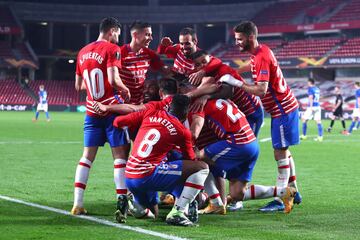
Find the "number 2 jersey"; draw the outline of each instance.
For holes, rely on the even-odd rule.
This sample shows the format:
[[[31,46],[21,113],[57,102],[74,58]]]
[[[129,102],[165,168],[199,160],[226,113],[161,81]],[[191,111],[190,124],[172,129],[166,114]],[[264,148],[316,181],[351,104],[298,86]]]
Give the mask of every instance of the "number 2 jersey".
[[[204,111],[197,113],[192,113],[204,118],[207,126],[209,128],[216,134],[219,139],[227,140],[229,142],[235,144],[246,144],[257,140],[250,126],[247,121],[245,116],[237,107],[231,100],[217,99],[213,100],[209,100],[204,107]]]
[[[173,116],[166,111],[152,108],[152,107],[144,111],[136,112],[123,116],[119,116],[115,118],[113,125],[118,128],[127,126],[130,130],[139,129],[133,145],[131,154],[127,162],[125,173],[127,178],[141,178],[151,175],[157,165],[159,165],[165,158],[167,153],[171,150],[175,148],[175,146],[179,146],[185,160],[195,160],[195,155],[192,144],[191,132],[174,116]]]
[[[123,100],[117,92],[110,84],[108,80],[107,68],[115,66],[119,67],[121,66],[120,51],[119,47],[115,44],[105,41],[96,41],[87,45],[80,50],[78,54],[76,68],[76,74],[82,77],[86,87],[87,94],[86,111],[88,116],[99,117],[95,112],[93,108],[93,101],[95,100],[104,104],[107,105],[123,103]]]
[[[258,48],[256,53],[250,57],[250,62],[252,78],[256,84],[260,82],[268,82],[268,88],[265,96],[262,96],[261,98],[265,111],[271,114],[272,118],[276,118],[282,115],[288,114],[292,112],[298,108],[298,103],[294,95],[287,84],[281,70],[275,57],[273,53],[269,47],[262,44]]]

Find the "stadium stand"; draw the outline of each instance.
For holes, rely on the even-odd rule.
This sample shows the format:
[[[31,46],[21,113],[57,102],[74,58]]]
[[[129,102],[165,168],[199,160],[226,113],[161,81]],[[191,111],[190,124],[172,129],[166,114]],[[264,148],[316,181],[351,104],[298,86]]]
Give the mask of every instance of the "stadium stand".
[[[316,39],[303,39],[299,40],[291,41],[275,54],[278,58],[311,57],[321,57],[325,55],[337,45],[341,42],[340,38],[320,38]]]
[[[34,101],[25,91],[15,79],[6,79],[0,81],[0,104],[32,104],[35,102]]]
[[[346,21],[356,20],[360,20],[360,1],[356,0],[352,0],[347,4],[338,12],[327,21],[331,22]]]
[[[40,80],[36,81],[33,81],[29,82],[29,85],[32,90],[36,93],[38,92],[39,86],[40,85],[44,85],[46,90],[48,94],[48,101],[50,105],[75,105],[79,104],[79,95],[75,90],[73,81],[51,81]]]
[[[356,37],[358,38],[352,38],[350,39],[343,45],[338,49],[335,52],[332,56],[360,56],[360,37]]]

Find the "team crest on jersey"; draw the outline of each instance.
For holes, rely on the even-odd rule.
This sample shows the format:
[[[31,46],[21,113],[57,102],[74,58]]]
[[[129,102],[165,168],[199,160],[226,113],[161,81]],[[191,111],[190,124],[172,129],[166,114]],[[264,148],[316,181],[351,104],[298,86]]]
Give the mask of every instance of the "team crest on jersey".
[[[266,70],[260,70],[260,74],[265,75],[269,74],[268,73],[268,71]]]
[[[120,52],[116,52],[115,55],[116,59],[119,60],[120,60],[121,57]]]

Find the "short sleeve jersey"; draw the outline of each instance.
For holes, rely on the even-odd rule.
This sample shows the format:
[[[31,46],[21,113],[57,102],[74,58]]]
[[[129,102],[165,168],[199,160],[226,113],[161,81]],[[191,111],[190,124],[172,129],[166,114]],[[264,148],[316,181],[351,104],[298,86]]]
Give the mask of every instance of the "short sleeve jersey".
[[[152,174],[156,166],[162,162],[168,152],[178,146],[183,155],[184,159],[195,160],[195,154],[193,148],[191,134],[189,129],[185,128],[183,124],[174,116],[170,115],[167,111],[150,108],[144,111],[132,113],[124,116],[118,116],[114,121],[114,127],[122,127],[127,126],[131,129],[138,128],[139,130],[133,145],[130,157],[127,163],[125,173],[127,178],[141,178]]]
[[[100,117],[93,109],[93,101],[95,100],[104,104],[107,105],[122,103],[123,99],[114,89],[108,81],[107,68],[115,66],[120,67],[121,66],[120,55],[120,50],[118,46],[109,42],[103,41],[96,41],[87,45],[79,51],[77,59],[76,70],[76,74],[82,77],[85,83],[87,94],[87,101],[86,106],[88,115]]]
[[[259,45],[256,53],[251,56],[250,61],[252,78],[255,82],[256,85],[260,82],[268,82],[268,88],[266,94],[260,98],[266,111],[271,114],[272,118],[276,118],[290,113],[298,108],[298,103],[294,95],[291,90],[287,84],[285,79],[280,68],[276,59],[273,53],[268,46],[264,45]]]

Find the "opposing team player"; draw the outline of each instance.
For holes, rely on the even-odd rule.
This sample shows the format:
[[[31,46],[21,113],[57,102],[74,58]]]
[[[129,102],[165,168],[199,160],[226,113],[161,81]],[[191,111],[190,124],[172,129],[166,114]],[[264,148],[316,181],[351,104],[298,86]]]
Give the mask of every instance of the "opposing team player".
[[[130,100],[126,102],[133,104],[141,104],[144,100],[144,83],[147,73],[150,68],[156,71],[159,71],[166,75],[170,73],[170,69],[166,67],[155,51],[149,49],[149,45],[153,38],[152,35],[152,29],[150,24],[143,22],[136,21],[131,25],[130,30],[131,36],[132,38],[130,44],[126,44],[120,47],[121,51],[121,67],[119,71],[121,78],[125,85],[129,88],[131,96]]]
[[[360,82],[356,82],[355,85],[355,90],[356,88],[355,95],[355,107],[353,111],[352,118],[352,122],[349,128],[349,134],[351,134],[355,126],[356,122],[360,120]]]
[[[50,120],[48,109],[47,92],[44,87],[44,85],[40,85],[38,94],[39,100],[37,105],[37,109],[36,112],[35,117],[33,120],[33,121],[37,121],[39,116],[40,111],[44,111],[46,116],[47,121],[49,122]]]
[[[334,89],[336,96],[335,104],[332,116],[330,116],[331,120],[330,126],[328,127],[327,132],[329,132],[330,133],[333,127],[336,118],[339,118],[341,121],[343,129],[342,134],[347,135],[348,133],[348,131],[346,129],[345,121],[343,117],[343,97],[341,93],[340,87],[336,86],[335,85],[335,89]]]
[[[185,208],[191,203],[202,188],[209,171],[207,164],[201,161],[194,161],[195,155],[192,145],[191,133],[182,123],[187,117],[190,100],[186,95],[175,95],[172,99],[171,105],[168,111],[151,108],[147,110],[117,117],[114,122],[114,126],[118,128],[124,127],[128,127],[130,131],[133,129],[139,129],[132,151],[126,166],[126,184],[130,191],[134,194],[134,199],[138,209],[140,205],[141,207],[148,208],[157,216],[158,212],[157,202],[158,203],[157,191],[178,191],[182,190],[173,208],[166,218],[168,224],[184,226],[192,226],[193,224],[185,215]],[[168,163],[164,160],[167,153],[176,146],[180,146],[184,160],[179,160]]]
[[[300,137],[301,140],[306,140],[307,138],[307,124],[308,120],[314,119],[317,123],[318,131],[318,136],[314,140],[319,142],[323,141],[323,127],[321,121],[321,116],[320,95],[320,90],[316,85],[315,87],[315,83],[314,79],[310,78],[308,81],[308,104],[307,108],[302,117],[302,123],[303,121],[302,130],[302,134]]]
[[[258,43],[257,38],[258,33],[256,25],[250,21],[245,21],[234,27],[236,44],[241,52],[247,51],[252,54],[250,61],[250,66],[252,77],[256,84],[250,84],[239,81],[230,76],[221,80],[231,85],[239,87],[248,93],[256,95],[260,97],[265,110],[271,115],[271,133],[274,155],[278,168],[277,187],[286,187],[288,184],[297,190],[295,170],[295,165],[288,146],[299,144],[298,109],[298,103],[292,92],[287,84],[273,52],[266,45]],[[267,205],[259,210],[264,211],[280,211],[284,210],[284,205],[280,199],[276,199]],[[298,191],[293,202],[300,203],[302,199]]]
[[[181,74],[189,78],[190,83],[198,86],[201,82],[203,77],[219,67],[222,62],[218,59],[214,58],[209,65],[202,69],[198,70],[195,69],[194,63],[190,55],[199,50],[200,50],[197,45],[198,41],[197,35],[194,29],[187,27],[181,30],[179,34],[179,43],[174,45],[171,39],[168,37],[163,37],[157,51],[160,54],[166,54],[167,57],[174,59],[173,69],[172,70],[177,73]]]
[[[129,96],[129,89],[124,85],[119,77],[118,67],[120,66],[120,50],[117,44],[121,29],[117,19],[109,17],[102,20],[100,24],[100,32],[97,41],[90,43],[80,50],[77,60],[76,71],[76,81],[75,86],[76,90],[80,90],[84,82],[86,87],[87,95],[86,114],[84,126],[84,145],[83,154],[77,167],[75,177],[74,204],[71,213],[75,215],[86,214],[86,211],[83,205],[83,197],[89,176],[89,172],[96,155],[99,146],[104,146],[106,141],[110,144],[114,161],[114,178],[118,201],[117,216],[127,203],[127,189],[125,185],[125,164],[128,157],[129,147],[125,132],[116,128],[112,125],[115,115],[109,114],[102,116],[96,113],[93,106],[94,101],[99,101],[106,105],[121,103],[124,102],[114,89],[122,92]]]

